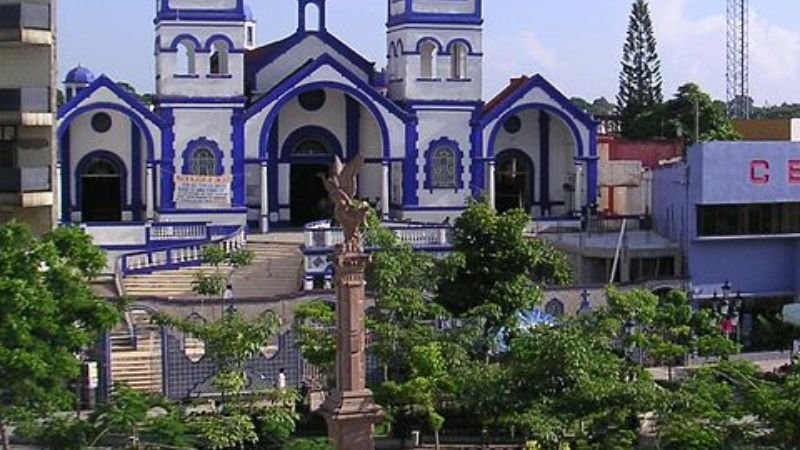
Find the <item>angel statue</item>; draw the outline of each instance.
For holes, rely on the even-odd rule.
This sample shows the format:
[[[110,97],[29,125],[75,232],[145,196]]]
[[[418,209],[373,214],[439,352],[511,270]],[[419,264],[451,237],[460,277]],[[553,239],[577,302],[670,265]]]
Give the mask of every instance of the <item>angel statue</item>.
[[[365,225],[369,206],[356,201],[355,197],[357,189],[357,176],[364,164],[363,157],[359,155],[353,158],[347,165],[343,165],[340,159],[336,157],[330,178],[323,178],[323,182],[331,200],[334,205],[334,217],[344,231],[344,249],[346,253],[352,252],[357,253],[363,252],[363,229]]]

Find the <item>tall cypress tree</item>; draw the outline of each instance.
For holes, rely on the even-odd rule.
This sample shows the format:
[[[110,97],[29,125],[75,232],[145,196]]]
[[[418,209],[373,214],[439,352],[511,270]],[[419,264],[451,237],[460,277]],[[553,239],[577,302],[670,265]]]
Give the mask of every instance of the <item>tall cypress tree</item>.
[[[648,4],[646,0],[635,0],[632,7],[626,41],[623,48],[622,67],[619,79],[620,85],[617,103],[623,122],[623,133],[628,134],[636,134],[635,130],[631,129],[637,116],[663,102],[661,66],[657,51],[657,45],[655,37]]]

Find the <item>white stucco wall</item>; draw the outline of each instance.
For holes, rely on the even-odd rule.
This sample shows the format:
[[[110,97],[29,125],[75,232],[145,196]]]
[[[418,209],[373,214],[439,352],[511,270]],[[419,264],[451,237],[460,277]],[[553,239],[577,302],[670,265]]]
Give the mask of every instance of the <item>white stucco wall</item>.
[[[309,34],[299,43],[277,58],[269,65],[260,70],[256,76],[256,83],[255,92],[264,93],[271,90],[289,75],[300,67],[310,59],[315,59],[326,53],[343,65],[350,71],[365,82],[369,80],[369,74],[364,72],[349,60],[314,34]]]
[[[175,134],[175,171],[180,173],[184,163],[183,154],[190,142],[202,138],[216,142],[223,153],[222,164],[224,169],[223,174],[231,174],[231,168],[233,163],[232,154],[233,145],[231,137],[232,130],[231,123],[231,111],[224,109],[177,108],[174,110],[175,124],[174,128]]]
[[[77,173],[77,168],[84,156],[96,150],[104,150],[114,153],[123,161],[127,175],[125,190],[126,194],[125,203],[130,205],[132,197],[132,169],[131,122],[128,117],[114,110],[97,109],[81,115],[73,121],[70,133],[70,165],[69,169],[71,176],[71,204],[76,206],[78,202],[76,186],[81,174]],[[98,133],[91,128],[91,119],[94,115],[102,112],[108,114],[113,122],[111,127],[106,133]],[[142,142],[142,151],[144,154],[144,142]]]
[[[419,109],[417,113],[419,120],[419,151],[417,162],[419,169],[417,175],[419,205],[423,207],[445,207],[462,206],[471,194],[470,149],[470,127],[469,122],[472,116],[472,110],[465,110]],[[460,177],[464,187],[458,189],[425,189],[427,160],[426,155],[432,142],[444,137],[458,143],[459,149],[463,154],[462,163],[463,171]]]

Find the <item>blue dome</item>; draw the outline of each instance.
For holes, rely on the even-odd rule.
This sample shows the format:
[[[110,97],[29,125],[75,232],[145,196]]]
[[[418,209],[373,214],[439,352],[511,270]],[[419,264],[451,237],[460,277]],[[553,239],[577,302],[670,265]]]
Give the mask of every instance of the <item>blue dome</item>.
[[[90,84],[95,80],[95,76],[93,72],[87,68],[86,68],[79,65],[68,72],[65,79],[65,83],[72,84]]]
[[[246,21],[250,22],[254,22],[255,20],[252,10],[248,4],[244,4],[244,10]]]

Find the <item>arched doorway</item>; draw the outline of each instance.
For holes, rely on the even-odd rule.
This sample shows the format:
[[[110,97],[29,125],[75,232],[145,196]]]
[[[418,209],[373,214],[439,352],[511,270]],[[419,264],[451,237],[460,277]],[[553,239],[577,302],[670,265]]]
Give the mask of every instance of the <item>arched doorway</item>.
[[[323,179],[328,176],[330,166],[333,161],[333,152],[321,139],[313,138],[307,138],[302,140],[291,149],[290,190],[290,218],[292,225],[302,226],[310,222],[332,218],[332,210],[324,184]]]
[[[524,153],[518,150],[505,150],[498,155],[496,166],[496,180],[495,184],[496,208],[500,213],[513,209],[522,209],[528,213],[533,203],[534,185],[534,168],[531,159]]]
[[[89,156],[82,164],[79,172],[81,187],[80,193],[82,222],[118,222],[122,220],[122,213],[124,201],[124,168],[120,166],[120,163],[104,156]]]

